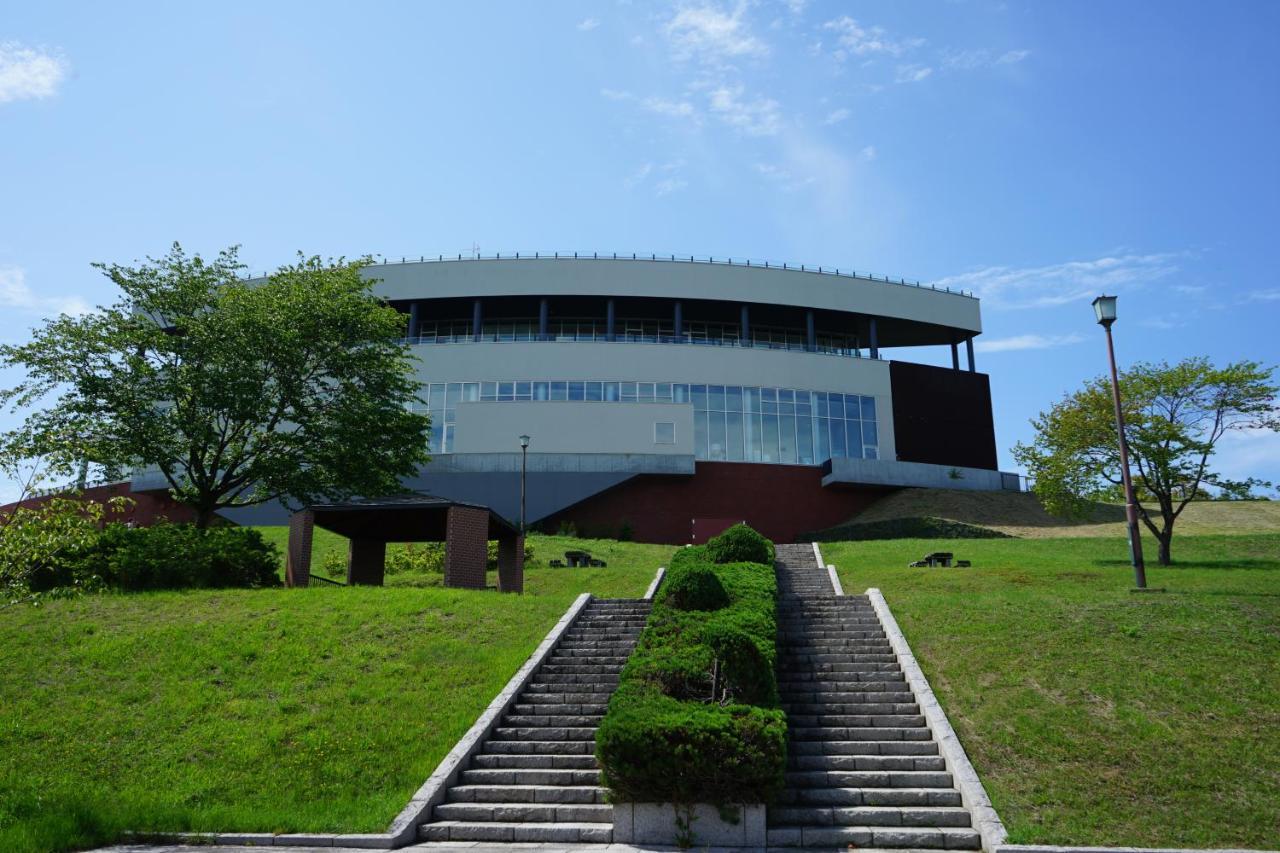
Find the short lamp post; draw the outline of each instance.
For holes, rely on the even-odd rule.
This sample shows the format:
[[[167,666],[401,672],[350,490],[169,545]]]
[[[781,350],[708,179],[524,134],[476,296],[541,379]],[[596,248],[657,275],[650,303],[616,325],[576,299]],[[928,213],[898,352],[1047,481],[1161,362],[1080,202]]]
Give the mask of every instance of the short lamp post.
[[[530,441],[529,435],[520,435],[518,440],[522,451],[522,459],[520,489],[520,506],[519,529],[521,537],[525,536],[526,528],[526,484],[527,462],[527,452]]]
[[[1111,327],[1117,318],[1116,296],[1100,295],[1093,302],[1097,322],[1104,327],[1106,334],[1116,421],[1119,438],[1120,464],[1126,503],[1126,515],[1131,556],[1137,589],[1146,589],[1145,567],[1139,533],[1137,510],[1130,470],[1126,435]]]

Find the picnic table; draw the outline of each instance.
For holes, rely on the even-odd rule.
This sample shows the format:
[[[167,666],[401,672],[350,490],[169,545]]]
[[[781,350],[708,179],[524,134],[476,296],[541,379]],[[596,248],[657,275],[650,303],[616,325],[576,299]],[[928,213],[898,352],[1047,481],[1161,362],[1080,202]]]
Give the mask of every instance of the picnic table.
[[[908,567],[953,567],[970,567],[971,563],[967,560],[955,560],[953,552],[934,552],[926,555],[920,560],[910,563]]]
[[[592,558],[589,552],[581,550],[569,550],[565,552],[565,558],[569,567],[587,567],[591,564]]]

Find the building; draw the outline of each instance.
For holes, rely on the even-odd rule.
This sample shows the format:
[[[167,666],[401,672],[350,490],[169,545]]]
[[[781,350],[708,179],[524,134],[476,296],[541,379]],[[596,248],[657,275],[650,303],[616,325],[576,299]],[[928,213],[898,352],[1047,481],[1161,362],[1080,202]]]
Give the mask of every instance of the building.
[[[886,489],[909,486],[985,489],[1018,488],[1017,477],[998,473],[988,377],[975,371],[972,340],[981,330],[979,302],[970,295],[843,271],[676,257],[512,256],[377,264],[368,270],[378,293],[404,314],[408,339],[420,364],[423,405],[432,415],[431,462],[407,487],[454,500],[487,505],[513,520],[519,516],[520,435],[529,435],[527,517],[529,525],[552,530],[571,525],[585,535],[632,536],[638,540],[680,543],[743,519],[780,542],[848,519]],[[950,348],[951,369],[895,359],[921,347]],[[239,520],[265,522],[264,509],[228,513]]]

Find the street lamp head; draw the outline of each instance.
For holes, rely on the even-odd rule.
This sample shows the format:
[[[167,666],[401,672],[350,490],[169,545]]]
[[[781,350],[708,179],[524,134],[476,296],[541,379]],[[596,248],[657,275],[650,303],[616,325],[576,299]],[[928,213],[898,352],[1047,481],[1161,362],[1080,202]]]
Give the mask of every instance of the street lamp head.
[[[1117,309],[1116,307],[1117,297],[1113,296],[1099,295],[1092,303],[1098,323],[1108,328],[1117,318]]]
[[[527,435],[519,435],[519,443],[522,448],[528,448],[530,441],[530,437]]]

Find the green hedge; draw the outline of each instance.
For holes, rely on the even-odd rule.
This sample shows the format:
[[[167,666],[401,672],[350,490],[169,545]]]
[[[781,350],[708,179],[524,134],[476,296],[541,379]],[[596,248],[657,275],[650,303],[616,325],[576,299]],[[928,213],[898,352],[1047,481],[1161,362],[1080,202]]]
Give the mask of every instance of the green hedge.
[[[783,784],[787,735],[785,714],[777,707],[775,581],[773,566],[753,562],[711,563],[707,548],[684,548],[676,554],[637,647],[626,665],[596,737],[596,754],[614,801],[733,804],[771,801]]]

